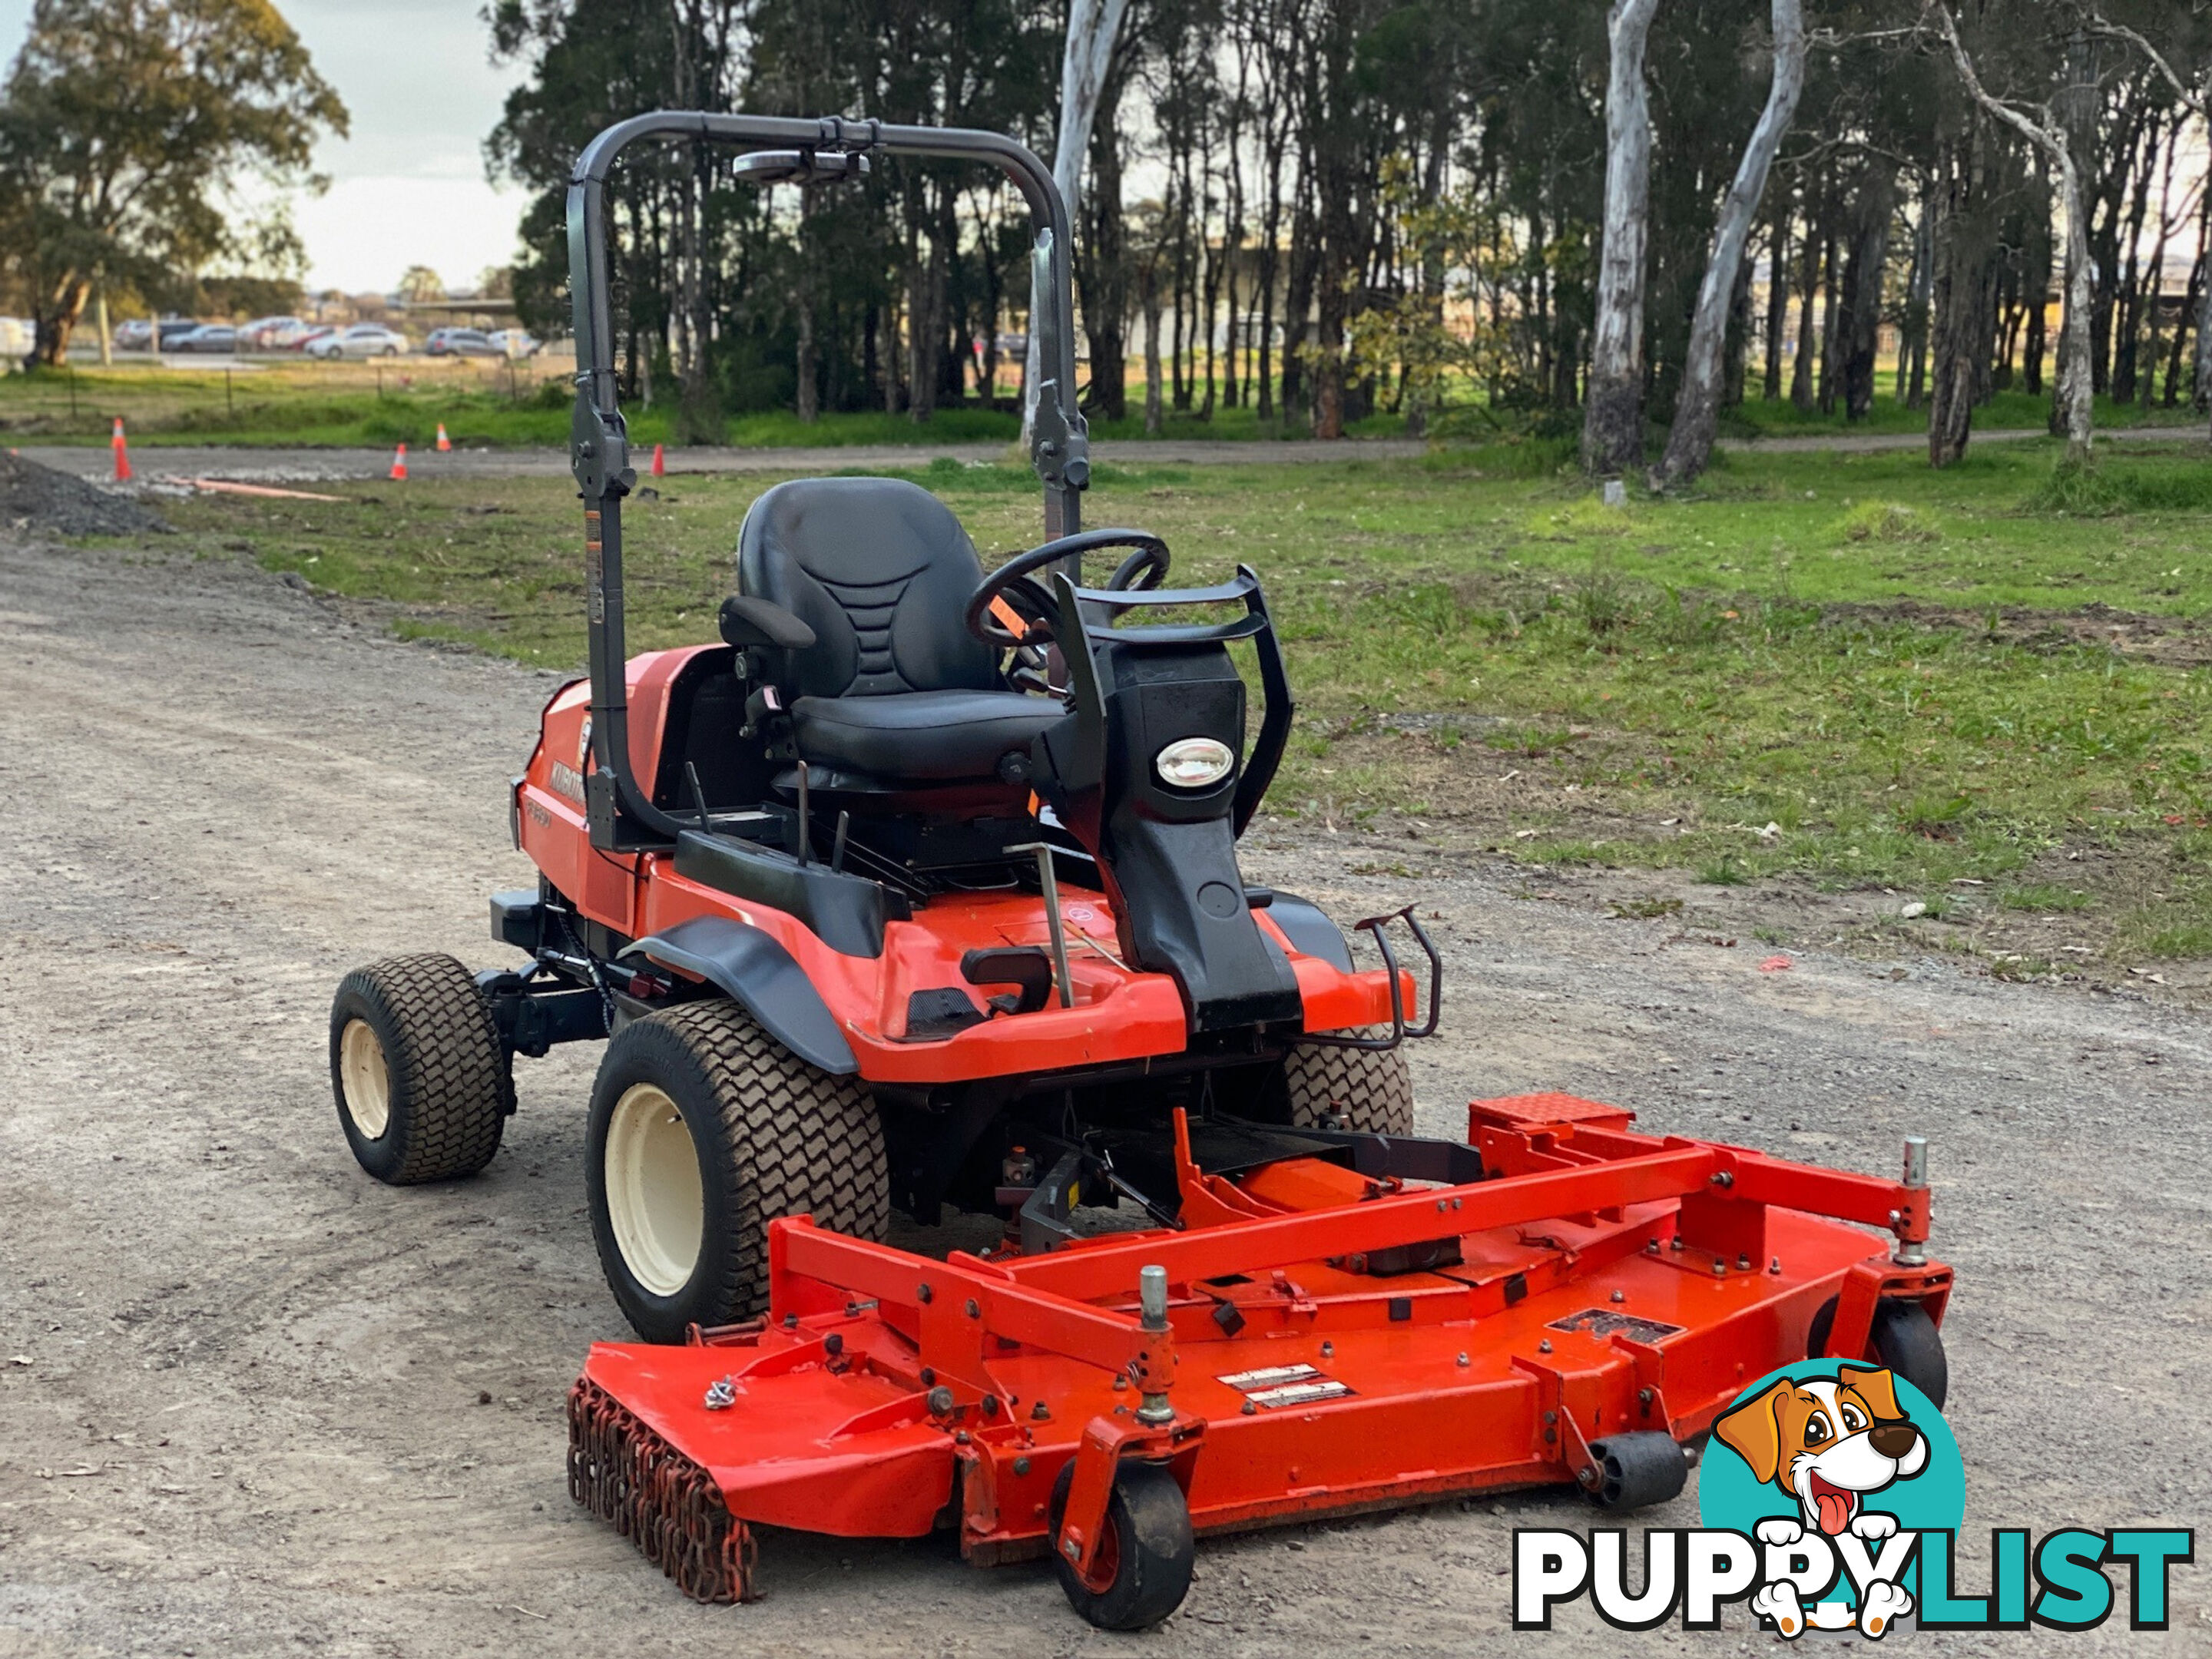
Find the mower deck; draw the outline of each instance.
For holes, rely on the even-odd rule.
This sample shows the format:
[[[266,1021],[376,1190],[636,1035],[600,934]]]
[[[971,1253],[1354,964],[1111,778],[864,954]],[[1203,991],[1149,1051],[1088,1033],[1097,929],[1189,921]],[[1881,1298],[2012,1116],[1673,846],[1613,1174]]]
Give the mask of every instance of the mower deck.
[[[1620,1109],[1549,1094],[1474,1103],[1468,1129],[1486,1178],[1439,1186],[1364,1176],[1328,1157],[1273,1162],[1227,1180],[1199,1170],[1177,1115],[1182,1229],[1112,1234],[1036,1255],[934,1261],[786,1220],[772,1224],[771,1314],[757,1325],[697,1334],[692,1346],[597,1344],[572,1396],[571,1493],[630,1535],[690,1595],[709,1601],[753,1595],[751,1527],[779,1526],[844,1536],[913,1536],[957,1522],[966,1558],[982,1565],[1058,1550],[1089,1570],[1119,1459],[1170,1467],[1199,1533],[1402,1504],[1480,1490],[1569,1481],[1623,1507],[1671,1497],[1683,1480],[1678,1443],[1702,1432],[1750,1380],[1804,1355],[1814,1313],[1836,1297],[1828,1352],[1863,1352],[1877,1299],[1917,1301],[1940,1322],[1951,1273],[1917,1257],[1928,1225],[1926,1187],[1824,1170],[1715,1143],[1637,1134]],[[1140,1268],[1165,1270],[1165,1318],[1139,1311]],[[1866,1226],[1895,1232],[1900,1261],[1877,1248]],[[1057,1530],[1054,1486],[1074,1461]]]

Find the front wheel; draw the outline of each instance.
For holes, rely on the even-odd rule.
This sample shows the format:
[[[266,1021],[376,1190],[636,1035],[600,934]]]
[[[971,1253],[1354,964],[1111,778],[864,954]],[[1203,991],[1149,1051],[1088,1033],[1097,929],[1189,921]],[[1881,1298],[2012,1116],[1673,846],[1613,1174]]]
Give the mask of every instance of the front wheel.
[[[689,1325],[719,1326],[756,1316],[766,1307],[768,1291],[767,1222],[779,1217],[809,1213],[821,1227],[873,1241],[884,1237],[890,1213],[888,1164],[878,1117],[864,1084],[819,1070],[784,1048],[736,1002],[714,1000],[636,1019],[609,1042],[594,1088],[586,1148],[586,1187],[594,1238],[609,1285],[628,1320],[647,1341],[680,1342]]]
[[[1135,1632],[1158,1624],[1173,1613],[1187,1596],[1194,1563],[1194,1536],[1186,1500],[1170,1470],[1164,1465],[1125,1461],[1117,1467],[1107,1510],[1105,1530],[1091,1574],[1081,1575],[1057,1548],[1058,1535],[1076,1464],[1072,1457],[1056,1479],[1048,1510],[1055,1569],[1063,1590],[1074,1609],[1096,1628]]]

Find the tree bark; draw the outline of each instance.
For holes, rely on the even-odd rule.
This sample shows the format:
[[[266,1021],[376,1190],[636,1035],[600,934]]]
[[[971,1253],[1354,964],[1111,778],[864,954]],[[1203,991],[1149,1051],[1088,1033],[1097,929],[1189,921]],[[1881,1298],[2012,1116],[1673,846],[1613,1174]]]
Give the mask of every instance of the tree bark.
[[[1606,104],[1607,149],[1602,234],[1596,289],[1596,308],[1581,447],[1583,471],[1593,476],[1620,475],[1640,465],[1643,455],[1643,336],[1651,142],[1644,65],[1645,48],[1658,0],[1614,0],[1608,15],[1609,71]]]
[[[1843,394],[1847,420],[1856,423],[1869,417],[1874,392],[1884,276],[1895,203],[1895,173],[1891,167],[1876,157],[1862,184],[1852,241],[1844,269],[1843,305],[1838,325],[1841,344]]]
[[[1802,0],[1771,0],[1772,67],[1769,96],[1747,143],[1720,212],[1693,315],[1674,422],[1655,484],[1664,488],[1692,480],[1708,465],[1717,433],[1729,313],[1748,236],[1765,191],[1772,160],[1792,120],[1803,85],[1806,51]]]
[[[1146,323],[1145,353],[1146,390],[1144,410],[1144,430],[1148,435],[1158,436],[1163,431],[1164,421],[1161,353],[1160,349],[1161,315],[1156,263],[1145,282],[1141,299]]]
[[[2089,328],[2094,275],[2087,234],[2085,195],[2067,128],[2043,106],[2040,122],[1986,93],[1962,44],[1948,4],[1938,4],[1936,13],[1963,82],[1977,104],[2046,154],[2057,170],[2067,221],[2066,256],[2066,301],[2062,321],[2057,405],[2063,417],[2069,463],[2087,465],[2093,459],[2092,399],[2093,380]]]
[[[1984,320],[1991,301],[1993,240],[1985,180],[1986,149],[1979,111],[1972,105],[1947,110],[1939,126],[1936,156],[1928,195],[1935,259],[1931,290],[1929,448],[1930,466],[1942,469],[1963,459],[1969,443],[1974,401],[1976,361],[1986,338]]]
[[[1913,229],[1912,252],[1901,330],[1896,391],[1897,399],[1907,408],[1919,408],[1923,401],[1929,289],[1932,278],[1932,250],[1929,246],[1930,216],[1924,200]]]
[[[1842,283],[1838,252],[1841,238],[1836,219],[1831,219],[1822,243],[1822,291],[1817,407],[1823,416],[1832,413],[1840,378],[1841,337],[1838,327]]]
[[[1814,404],[1813,367],[1815,333],[1814,308],[1817,302],[1820,272],[1820,260],[1828,192],[1825,179],[1820,182],[1817,194],[1810,180],[1804,194],[1805,223],[1799,282],[1798,324],[1794,349],[1790,395],[1794,409],[1808,413]]]
[[[1788,254],[1790,194],[1785,188],[1777,202],[1768,265],[1768,289],[1763,388],[1764,398],[1769,401],[1778,401],[1782,394],[1782,349],[1786,331],[1788,298]]]
[[[1095,117],[1091,140],[1091,185],[1079,222],[1086,231],[1074,252],[1091,371],[1088,407],[1104,419],[1118,421],[1126,416],[1127,330],[1128,272],[1122,194],[1122,158],[1116,118],[1126,76],[1117,70],[1108,75]]]

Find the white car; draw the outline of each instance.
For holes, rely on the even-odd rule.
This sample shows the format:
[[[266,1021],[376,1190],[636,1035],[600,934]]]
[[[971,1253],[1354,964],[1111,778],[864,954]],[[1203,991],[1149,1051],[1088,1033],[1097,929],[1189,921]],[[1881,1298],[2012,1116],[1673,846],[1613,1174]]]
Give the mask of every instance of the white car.
[[[357,324],[342,331],[310,342],[306,348],[307,355],[325,361],[349,357],[397,356],[411,349],[407,337],[379,324]]]
[[[520,328],[495,331],[488,337],[491,344],[509,359],[526,359],[537,354],[541,349],[541,343],[526,331]]]

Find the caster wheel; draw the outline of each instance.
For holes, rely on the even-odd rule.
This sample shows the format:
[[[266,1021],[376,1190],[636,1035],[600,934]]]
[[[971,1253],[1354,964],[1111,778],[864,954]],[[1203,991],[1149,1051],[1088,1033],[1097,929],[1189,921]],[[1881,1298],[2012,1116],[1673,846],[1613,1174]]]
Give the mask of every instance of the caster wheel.
[[[1869,1357],[1917,1387],[1939,1410],[1944,1406],[1948,1392],[1948,1361],[1939,1330],[1921,1304],[1884,1299],[1876,1304],[1871,1327]],[[1831,1297],[1815,1314],[1808,1329],[1808,1358],[1826,1358],[1827,1340],[1837,1312],[1838,1299]]]
[[[1176,1610],[1188,1592],[1194,1558],[1194,1539],[1186,1501],[1170,1469],[1161,1465],[1124,1462],[1117,1469],[1107,1510],[1106,1530],[1092,1574],[1085,1577],[1055,1551],[1054,1565],[1061,1586],[1073,1608],[1097,1628],[1135,1632],[1156,1625]],[[1055,1481],[1049,1508],[1052,1534],[1056,1537],[1076,1467],[1071,1457]]]
[[[1668,1433],[1655,1431],[1634,1431],[1594,1442],[1590,1446],[1596,1479],[1585,1491],[1601,1508],[1622,1510],[1638,1509],[1669,1501],[1684,1490],[1689,1463],[1681,1448]]]

